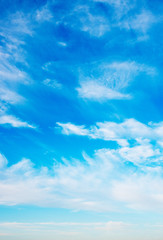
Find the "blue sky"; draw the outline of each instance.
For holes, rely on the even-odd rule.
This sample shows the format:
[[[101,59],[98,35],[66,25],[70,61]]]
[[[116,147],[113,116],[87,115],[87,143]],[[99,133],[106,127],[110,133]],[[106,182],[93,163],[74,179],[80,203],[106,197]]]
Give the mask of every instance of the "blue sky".
[[[161,240],[163,236],[163,131],[162,106],[163,102],[162,61],[163,4],[161,0],[98,0],[86,1],[78,0],[20,1],[1,0],[0,6],[0,163],[0,240],[53,239],[62,240],[66,239],[77,240],[87,239],[134,240]]]

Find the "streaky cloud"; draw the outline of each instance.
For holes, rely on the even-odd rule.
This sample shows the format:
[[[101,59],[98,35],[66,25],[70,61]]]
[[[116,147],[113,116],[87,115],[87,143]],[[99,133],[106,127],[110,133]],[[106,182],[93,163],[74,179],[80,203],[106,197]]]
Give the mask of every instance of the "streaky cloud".
[[[89,137],[93,139],[101,139],[111,141],[116,141],[121,144],[124,142],[119,140],[125,140],[124,144],[128,142],[127,141],[131,139],[135,139],[135,141],[141,142],[141,139],[147,139],[151,140],[152,139],[161,142],[163,138],[162,131],[162,122],[156,124],[151,122],[147,125],[140,122],[134,119],[126,119],[125,121],[121,123],[111,122],[97,122],[96,125],[91,126],[87,128],[87,127],[83,125],[81,126],[75,125],[71,123],[57,123],[61,128],[63,134],[67,134],[84,135]]]
[[[35,128],[37,127],[29,124],[30,123],[25,122],[14,116],[10,115],[1,115],[0,118],[0,125],[4,125],[8,124],[6,125],[11,125],[12,127],[21,128],[21,127],[28,128]]]
[[[80,87],[78,88],[77,89],[80,98],[88,99],[101,102],[108,100],[112,100],[113,99],[117,100],[124,99],[129,99],[132,97],[128,94],[124,94],[112,89],[101,84],[93,81],[88,81],[86,82],[82,82]]]

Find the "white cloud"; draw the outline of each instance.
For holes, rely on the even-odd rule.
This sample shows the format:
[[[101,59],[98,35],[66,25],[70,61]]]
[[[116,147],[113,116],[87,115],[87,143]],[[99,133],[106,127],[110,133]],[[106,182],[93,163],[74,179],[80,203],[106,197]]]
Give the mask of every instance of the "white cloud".
[[[156,69],[153,67],[138,63],[134,61],[127,61],[123,62],[114,62],[110,64],[103,64],[101,67],[103,71],[104,69],[104,73],[108,75],[107,80],[108,78],[108,83],[110,82],[113,84],[119,89],[126,87],[129,83],[131,81],[138,75],[142,73],[143,73],[149,76],[153,76],[156,75]]]
[[[17,12],[14,14],[10,14],[6,21],[1,20],[0,30],[3,44],[0,48],[0,108],[1,106],[0,124],[8,124],[14,127],[23,127],[36,128],[26,122],[21,120],[16,117],[9,114],[10,105],[24,103],[25,99],[18,90],[18,88],[20,92],[20,85],[24,85],[32,83],[32,81],[29,75],[26,71],[21,69],[28,69],[28,64],[26,58],[26,53],[24,49],[24,45],[26,44],[25,37],[33,35],[33,24],[31,21],[31,15],[26,13],[26,15],[21,12]]]
[[[124,94],[112,89],[94,81],[85,81],[87,82],[82,82],[80,87],[78,88],[77,89],[79,96],[79,97],[96,101],[104,101],[114,99],[127,99],[131,98],[131,96],[127,94]]]
[[[93,126],[89,129],[91,129],[91,133],[93,138],[100,138],[106,140],[126,139],[131,139],[142,138],[140,137],[146,138],[151,137],[152,131],[152,129],[146,125],[134,119],[128,119],[121,123],[110,122],[98,123],[97,122],[96,126]]]
[[[93,139],[102,139],[106,141],[116,141],[120,147],[120,148],[116,150],[115,155],[116,156],[124,161],[134,162],[133,163],[138,166],[141,164],[147,164],[151,162],[159,162],[163,160],[162,155],[162,145],[159,143],[162,141],[163,137],[160,133],[157,128],[159,128],[161,123],[159,124],[154,124],[146,125],[139,122],[134,119],[129,119],[121,123],[110,122],[98,123],[97,122],[95,126],[91,126],[87,129],[86,126],[77,126],[71,123],[66,124],[60,123],[56,123],[61,127],[62,133],[68,135],[73,134],[82,136],[86,136]],[[151,140],[156,142],[155,146],[152,145]],[[109,152],[104,152],[108,158],[107,153]],[[130,144],[130,140],[134,141]],[[110,155],[110,150],[109,153]]]
[[[108,4],[112,7],[115,12],[115,14],[114,14],[117,19],[119,19],[124,16],[131,10],[136,6],[136,1],[134,0],[124,0],[126,1],[120,0],[94,0],[94,2],[101,2],[107,4]]]
[[[116,28],[116,30],[122,30],[126,31],[130,30],[135,33],[134,40],[138,41],[142,41],[148,39],[148,31],[154,24],[158,22],[157,16],[153,16],[155,15],[147,9],[143,9],[139,4],[137,0],[94,0],[86,3],[81,1],[77,1],[73,3],[70,8],[65,10],[63,15],[58,17],[52,14],[47,6],[43,7],[44,11],[43,12],[43,20],[45,16],[45,21],[49,21],[54,18],[56,24],[63,24],[75,30],[79,30],[86,33],[92,37],[101,38]],[[100,8],[98,3],[102,3]],[[42,13],[42,10],[39,10],[40,14]],[[41,17],[38,18],[41,19]]]
[[[31,83],[31,80],[29,76],[23,69],[28,65],[26,61],[26,55],[23,47],[25,44],[24,37],[28,35],[28,36],[32,36],[33,32],[32,27],[29,16],[22,14],[24,13],[16,12],[18,13],[12,14],[8,17],[7,21],[2,21],[1,19],[1,24],[0,28],[3,45],[0,48],[0,104],[6,106],[6,108],[9,108],[9,104],[15,104],[25,99],[17,92],[18,85]],[[20,66],[22,67],[18,67],[18,63]]]
[[[148,210],[151,208],[152,211],[153,209],[154,203],[158,205],[154,208],[156,209],[161,209],[162,207],[163,195],[162,185],[163,187],[163,179],[158,177],[158,176],[154,178],[154,177],[149,174],[145,176],[141,175],[141,173],[139,177],[135,174],[135,175],[129,177],[125,176],[123,180],[119,181],[115,181],[113,184],[113,193],[114,197],[118,200],[126,203],[127,207],[134,208],[132,209]]]
[[[123,28],[127,30],[131,30],[142,35],[144,35],[145,36],[137,39],[139,40],[141,39],[144,40],[147,38],[147,33],[150,28],[158,21],[157,17],[153,15],[154,14],[147,9],[142,9],[141,12],[137,12],[136,8],[138,4],[136,0],[125,0],[127,1],[119,0],[93,0],[96,2],[102,2],[106,4],[108,4],[113,8],[114,12],[114,19],[112,19],[113,23],[112,21],[111,27],[119,27]],[[133,9],[135,9],[135,13],[129,14]]]
[[[134,30],[134,31],[144,37],[139,37],[138,40],[146,40],[148,37],[148,31],[158,20],[150,11],[144,10],[138,14],[134,15],[136,16],[129,17],[123,21],[121,21],[117,24],[122,28],[123,28],[127,30]]]
[[[80,18],[81,24],[81,30],[85,32],[87,32],[91,35],[95,37],[100,37],[104,35],[105,33],[110,31],[110,27],[109,23],[106,18],[102,16],[98,16],[94,15],[89,12],[87,12],[86,10],[87,14],[85,14],[85,8],[83,12],[84,13],[82,17]]]
[[[117,28],[134,31],[136,33],[138,41],[147,39],[148,37],[147,33],[150,28],[158,21],[157,17],[152,14],[148,9],[140,9],[138,12],[138,2],[135,0],[95,0],[87,4],[80,4],[78,1],[72,10],[69,11],[63,18],[58,21],[70,26],[70,27],[75,29],[79,29],[84,32],[87,32],[90,36],[99,38],[104,36],[104,35],[112,30],[112,29]],[[106,12],[99,9],[96,4],[102,2],[106,8]],[[107,13],[108,7],[112,9],[113,14]],[[94,11],[97,7],[98,11]]]
[[[88,129],[83,126],[76,126],[69,123],[65,124],[59,123],[58,125],[61,127],[64,134],[76,134],[82,136],[88,135],[91,138],[100,138],[106,140],[114,140],[118,142],[122,140],[122,143],[115,149],[100,149],[95,151],[93,157],[89,156],[83,152],[83,158],[79,160],[73,159],[69,160],[63,158],[62,161],[55,162],[53,167],[50,169],[43,167],[39,169],[35,168],[32,162],[27,159],[23,159],[19,162],[8,167],[4,167],[0,174],[0,204],[6,205],[23,204],[29,204],[41,206],[45,206],[67,208],[78,210],[107,211],[116,211],[128,208],[135,209],[139,209],[163,211],[163,191],[162,187],[163,183],[162,172],[162,148],[158,141],[160,141],[160,136],[156,134],[156,129],[160,124],[145,125],[135,120],[131,119],[121,123],[108,122],[99,124]],[[3,155],[2,160],[2,165],[6,165],[6,161]]]
[[[26,55],[23,47],[25,44],[24,36],[32,36],[33,33],[31,21],[30,16],[26,15],[22,14],[24,13],[16,12],[18,13],[12,14],[9,16],[7,21],[2,21],[1,19],[1,25],[0,27],[3,45],[3,46],[0,47],[0,59],[4,59],[1,61],[0,68],[0,74],[2,79],[5,80],[20,81],[24,83],[28,82],[29,78],[26,73],[17,67],[16,63],[22,63],[26,66],[27,64],[26,59]]]
[[[59,41],[58,44],[59,45],[63,47],[67,47],[67,43],[62,41]]]
[[[130,94],[126,94],[122,93],[135,78],[137,76],[141,74],[145,74],[152,77],[156,74],[156,69],[152,67],[132,61],[124,61],[126,62],[98,63],[100,64],[94,63],[88,68],[90,70],[85,70],[87,66],[85,66],[84,71],[80,70],[79,80],[81,85],[77,90],[80,97],[98,101],[102,101],[110,99],[127,99],[131,98]]]
[[[146,161],[152,157],[154,157],[156,158],[158,154],[160,157],[160,152],[157,150],[153,150],[152,146],[149,144],[143,144],[141,145],[135,146],[131,148],[132,147],[124,147],[119,150],[119,152],[120,156],[124,159],[132,162],[136,164],[138,163],[142,163],[142,162]]]
[[[44,85],[51,87],[55,89],[61,89],[62,88],[62,84],[60,83],[55,79],[45,79],[43,82]]]
[[[1,221],[0,226],[4,226],[9,227],[7,226],[13,227],[22,228],[28,228],[34,226],[37,228],[44,228],[54,226],[69,227],[73,226],[72,227],[78,226],[83,227],[88,227],[92,228],[92,227],[107,228],[114,229],[112,228],[126,227],[131,225],[123,222],[110,221],[108,222],[37,222],[31,223],[11,222],[2,222]]]
[[[108,19],[104,16],[100,14],[94,13],[93,10],[92,6],[88,4],[87,5],[85,4],[81,5],[79,4],[75,6],[72,11],[69,12],[66,17],[61,20],[66,24],[70,25],[72,28],[79,29],[84,32],[86,32],[90,35],[97,38],[102,36],[109,31],[110,31],[110,24]],[[75,21],[72,21],[72,19],[75,19]]]
[[[89,134],[88,130],[84,129],[86,127],[82,126],[77,126],[70,123],[65,123],[67,124],[61,123],[57,122],[59,123],[56,124],[62,128],[62,133],[67,134],[65,135],[73,134],[80,135],[82,136],[87,135]]]
[[[15,104],[21,101],[21,103],[24,99],[24,98],[13,90],[11,90],[3,86],[1,86],[0,91],[0,100],[7,103],[11,104]]]
[[[143,144],[148,144],[148,140],[147,142],[143,142],[143,139],[151,139],[156,140],[161,146],[160,142],[162,141],[163,137],[161,130],[162,130],[162,122],[158,124],[151,123],[147,125],[140,122],[134,119],[128,119],[121,123],[111,122],[99,122],[94,125],[87,128],[83,125],[81,126],[77,126],[71,123],[65,124],[56,123],[63,129],[62,133],[71,134],[84,135],[94,139],[102,139],[108,141],[116,141],[121,145],[127,145],[127,141],[133,139],[138,143]],[[80,134],[80,130],[82,130],[84,134]],[[74,129],[79,129],[75,131],[74,130]]]
[[[35,222],[0,222],[0,232],[1,232],[0,236],[4,236],[4,238],[8,240],[12,238],[14,240],[38,239],[43,240],[46,238],[50,240],[56,239],[61,240],[70,240],[74,239],[79,240],[85,239],[86,240],[93,240],[101,239],[105,240],[109,239],[116,240],[121,240],[123,239],[128,240],[132,239],[133,240],[138,240],[142,239],[147,240],[162,240],[162,225],[144,224],[138,223],[140,224],[130,224],[126,222],[114,221],[110,221],[106,222],[78,222],[80,223],[74,222]]]
[[[19,119],[14,116],[10,115],[1,115],[0,118],[0,124],[8,124],[12,126],[13,127],[19,127],[36,128],[35,126],[31,125],[26,122],[23,121]]]
[[[36,11],[36,20],[39,22],[51,21],[53,17],[53,16],[48,6],[49,5],[44,5],[42,8]]]
[[[124,22],[123,28],[124,26],[127,29],[133,29],[137,31],[139,31],[143,33],[146,33],[153,23],[157,22],[156,21],[155,17],[153,16],[151,12],[147,11],[143,10],[145,11],[143,11],[139,14],[138,14],[133,18],[128,21],[129,22]]]
[[[112,239],[122,239],[122,235],[124,236],[126,231],[129,229],[133,231],[134,229],[134,225],[123,222],[111,221],[106,222],[32,222],[34,223],[28,222],[0,222],[0,230],[3,234],[0,235],[8,237],[15,239],[24,239],[27,237],[31,239],[44,239],[45,234],[47,238],[51,240],[54,239],[61,239],[59,240],[68,239],[79,239],[77,240],[86,239],[86,240],[93,239],[99,239],[99,236],[105,239],[111,238]],[[121,233],[121,237],[117,234],[117,233]]]
[[[14,81],[17,82],[28,83],[28,78],[29,78],[26,73],[20,70],[11,63],[10,64],[9,59],[3,57],[4,55],[3,53],[0,58],[0,59],[3,58],[3,63],[2,61],[0,65],[0,69],[1,83],[3,79],[4,82],[12,81],[13,83]]]
[[[63,67],[63,65],[66,63],[62,61],[48,61],[50,62],[46,62],[42,67],[42,69],[46,71],[54,74],[58,71],[60,72]]]

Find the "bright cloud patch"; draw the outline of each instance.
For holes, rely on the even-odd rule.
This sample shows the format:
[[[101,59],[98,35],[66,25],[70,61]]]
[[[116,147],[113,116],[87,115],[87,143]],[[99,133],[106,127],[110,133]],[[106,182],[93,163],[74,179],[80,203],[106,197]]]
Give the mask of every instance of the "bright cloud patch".
[[[80,87],[76,88],[80,97],[87,99],[99,101],[103,101],[111,99],[130,99],[132,95],[123,93],[125,88],[127,88],[135,79],[138,75],[142,74],[147,76],[152,77],[156,75],[156,69],[143,64],[136,63],[136,62],[127,61],[125,62],[117,62],[97,64],[91,64],[90,69],[82,73],[81,69],[81,76]]]
[[[0,2],[0,185],[0,237],[5,239],[22,240],[28,239],[51,240],[88,240],[92,239],[113,240],[163,240],[162,226],[163,198],[163,153],[162,90],[163,86],[162,77],[162,13],[163,1],[119,0],[96,0],[88,1],[78,0],[16,1],[6,0]],[[154,228],[152,223],[162,227]]]
[[[29,84],[31,81],[29,74],[24,70],[27,66],[26,57],[26,53],[23,48],[25,44],[24,38],[27,36],[32,36],[33,31],[32,30],[32,26],[29,17],[24,15],[21,11],[10,15],[8,19],[5,23],[1,24],[0,31],[1,29],[1,36],[3,44],[1,45],[0,50],[0,99],[1,112],[3,112],[3,116],[0,116],[0,124],[9,124],[15,127],[33,127],[25,122],[23,122],[15,117],[10,115],[6,112],[9,111],[11,105],[24,102],[25,98],[20,94],[18,89],[20,86]]]
[[[77,88],[78,94],[79,92],[79,97],[86,98],[84,99],[89,99],[98,101],[102,101],[114,99],[129,99],[130,97],[131,96],[126,94],[126,95],[114,90],[109,88],[105,86],[92,81],[88,81],[86,82],[82,82],[80,88]]]
[[[13,127],[25,127],[30,128],[34,128],[36,127],[29,124],[26,122],[22,121],[14,116],[10,115],[3,115],[1,116],[0,117],[0,123],[1,125],[8,124],[12,126]]]
[[[162,122],[158,124],[151,123],[148,125],[146,125],[134,119],[128,119],[122,123],[108,122],[100,123],[100,122],[95,125],[96,126],[89,126],[91,127],[87,128],[84,126],[76,126],[72,124],[66,124],[56,123],[63,129],[63,133],[70,134],[82,135],[80,132],[81,128],[85,134],[82,134],[91,137],[89,138],[97,139],[101,139],[105,140],[116,141],[121,144],[125,139],[124,143],[128,143],[126,141],[133,139],[137,141],[137,142],[141,142],[141,139],[145,139],[150,140],[152,139],[158,141],[162,141],[163,135],[161,131],[162,129]],[[78,128],[78,131],[73,130]]]
[[[89,210],[98,211],[116,211],[120,208],[122,209],[129,208],[149,210],[163,210],[163,192],[162,187],[163,181],[161,176],[162,166],[156,163],[161,161],[159,149],[156,149],[151,145],[147,143],[138,146],[129,148],[123,147],[117,150],[103,149],[96,151],[93,157],[83,154],[84,162],[76,161],[74,162],[66,160],[63,164],[55,165],[50,169],[43,167],[39,169],[34,168],[31,161],[25,159],[12,166],[6,168],[1,172],[0,189],[1,200],[0,204],[6,205],[21,204],[29,204],[41,206],[59,207],[64,208]],[[4,162],[3,157],[0,162]]]
[[[100,124],[87,130],[82,126],[77,126],[70,124],[57,124],[63,128],[63,133],[68,134],[87,135],[92,138],[100,138],[106,140],[114,140],[121,144],[117,149],[100,149],[95,151],[93,157],[89,156],[83,152],[83,161],[75,160],[62,159],[63,163],[56,164],[50,169],[46,167],[36,169],[30,160],[25,159],[9,167],[5,167],[4,163],[4,157],[1,157],[1,161],[4,168],[1,174],[1,181],[0,185],[1,197],[1,204],[7,205],[18,204],[29,204],[42,206],[61,207],[65,208],[99,211],[117,211],[121,205],[121,209],[129,208],[149,210],[149,209],[162,210],[163,193],[162,186],[163,182],[162,177],[162,148],[157,141],[163,139],[157,133],[157,127],[161,124],[148,126],[132,119],[119,124],[111,122]],[[132,144],[130,140],[134,141]]]
[[[69,123],[65,124],[57,122],[59,123],[56,124],[62,128],[62,132],[67,135],[71,134],[82,135],[80,136],[88,135],[89,133],[89,132],[86,128],[85,130],[85,126],[77,126],[73,124]]]

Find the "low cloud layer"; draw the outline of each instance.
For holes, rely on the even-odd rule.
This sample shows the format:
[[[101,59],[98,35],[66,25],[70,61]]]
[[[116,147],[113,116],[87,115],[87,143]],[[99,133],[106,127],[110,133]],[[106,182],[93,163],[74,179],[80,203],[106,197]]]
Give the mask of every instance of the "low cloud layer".
[[[161,123],[155,124],[154,123],[149,126],[143,124],[135,120],[131,119],[119,124],[111,122],[102,123],[98,123],[96,127],[92,127],[86,130],[83,125],[78,127],[70,124],[59,124],[63,129],[63,134],[76,134],[82,136],[87,135],[92,138],[100,138],[109,141],[117,141],[120,146],[115,149],[100,149],[95,151],[93,156],[89,156],[83,152],[83,159],[75,160],[71,160],[63,158],[60,163],[55,162],[53,168],[42,167],[38,170],[34,165],[29,159],[24,159],[17,163],[8,167],[4,156],[0,157],[1,163],[1,179],[0,183],[1,201],[0,203],[4,205],[27,204],[75,209],[77,210],[108,211],[118,211],[119,207],[124,210],[128,208],[140,210],[150,210],[163,211],[163,192],[162,187],[163,183],[162,172],[162,147],[160,143],[162,140],[160,133],[162,127]]]

